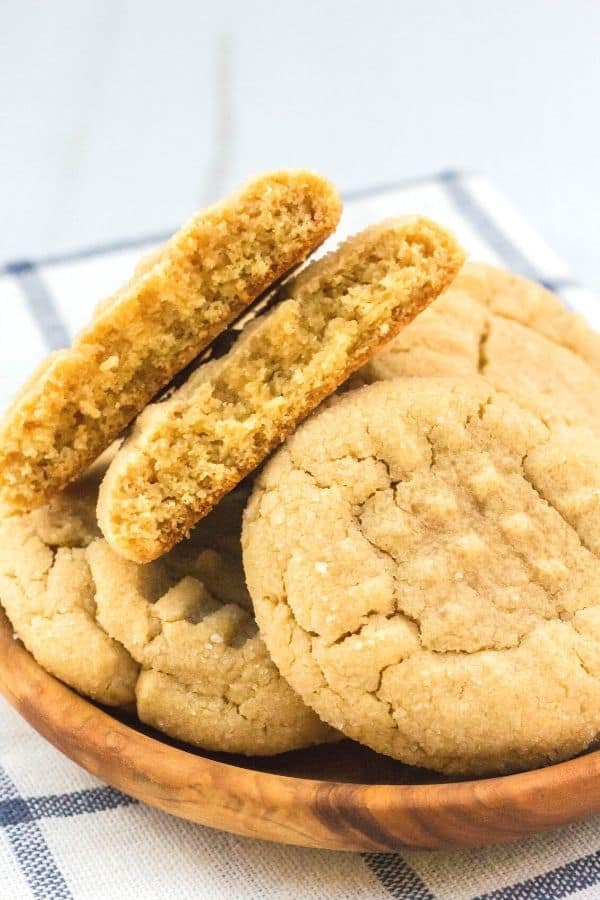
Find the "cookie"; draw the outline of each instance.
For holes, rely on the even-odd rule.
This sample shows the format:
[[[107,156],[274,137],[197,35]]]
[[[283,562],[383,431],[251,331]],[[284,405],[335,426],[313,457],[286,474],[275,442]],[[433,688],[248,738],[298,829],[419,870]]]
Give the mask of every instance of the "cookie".
[[[367,382],[409,375],[425,376],[482,374],[496,387],[509,393],[522,404],[531,404],[550,421],[558,419],[573,424],[591,424],[600,422],[597,398],[600,394],[600,338],[580,317],[569,312],[558,298],[538,284],[484,264],[467,263],[448,290],[366,365],[360,373]]]
[[[310,266],[285,288],[283,299],[260,318],[248,325],[227,354],[199,368],[171,398],[146,410],[112,464],[101,488],[98,511],[100,526],[110,545],[125,557],[142,563],[152,560],[173,546],[183,535],[295,428],[297,424],[345,379],[430,302],[448,285],[462,264],[463,253],[446,231],[426,219],[413,218],[382,223],[346,241],[334,252]]]
[[[123,647],[109,637],[96,621],[95,588],[86,558],[86,548],[99,534],[95,513],[98,484],[106,466],[101,461],[83,478],[54,499],[46,506],[20,516],[4,514],[0,522],[0,600],[17,634],[38,662],[48,671],[78,691],[106,705],[128,706],[134,703],[138,666]]]
[[[20,516],[5,516],[0,522],[0,600],[17,634],[42,667],[81,693],[103,704],[137,709],[139,719],[173,737],[211,750],[268,755],[340,738],[300,701],[276,670],[257,631],[243,573],[240,542],[241,514],[247,494],[239,491],[229,496],[187,539],[162,561],[143,567],[122,560],[102,541],[95,517],[98,484],[107,466],[103,459],[84,476],[44,507]]]
[[[260,474],[244,518],[244,565],[258,623],[273,660],[294,689],[326,721],[349,736],[406,763],[454,774],[480,774],[516,771],[564,759],[586,749],[600,732],[600,438],[593,428],[548,423],[478,376],[439,378],[402,378],[357,389],[311,418],[287,442]]]
[[[240,540],[241,516],[246,495],[231,494],[193,533],[191,537],[159,561],[141,566],[121,558],[102,540],[89,546],[88,557],[96,588],[98,620],[108,633],[124,645],[141,667],[136,693],[139,719],[173,737],[210,750],[269,755],[340,738],[334,731],[322,723],[295,695],[273,665],[257,629],[242,572]]]
[[[226,200],[195,215],[160,250],[142,262],[128,283],[98,308],[90,324],[75,339],[72,348],[52,354],[18,394],[0,426],[0,498],[19,512],[38,506],[75,478],[108,446],[161,389],[254,300],[274,282],[305,259],[334,230],[340,215],[340,199],[332,186],[317,175],[300,171],[271,173],[252,180]]]

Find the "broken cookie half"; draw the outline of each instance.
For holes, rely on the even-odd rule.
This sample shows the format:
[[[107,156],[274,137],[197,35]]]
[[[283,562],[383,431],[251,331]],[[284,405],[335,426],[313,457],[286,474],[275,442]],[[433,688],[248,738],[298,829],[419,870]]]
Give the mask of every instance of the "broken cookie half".
[[[197,213],[157,251],[141,262],[126,285],[98,306],[90,323],[76,336],[71,347],[52,354],[22,388],[0,423],[0,500],[19,512],[41,505],[80,475],[172,378],[186,366],[255,299],[308,257],[336,228],[342,207],[335,187],[316,174],[301,170],[273,172],[254,178],[225,200]]]
[[[229,491],[267,456],[313,409],[444,290],[458,272],[464,260],[463,252],[446,230],[424,218],[407,218],[380,223],[343,243],[337,250],[311,265],[285,286],[281,299],[265,315],[248,324],[227,354],[198,368],[170,398],[145,410],[107,472],[99,495],[98,518],[105,537],[113,549],[131,561],[149,562],[169,550]]]

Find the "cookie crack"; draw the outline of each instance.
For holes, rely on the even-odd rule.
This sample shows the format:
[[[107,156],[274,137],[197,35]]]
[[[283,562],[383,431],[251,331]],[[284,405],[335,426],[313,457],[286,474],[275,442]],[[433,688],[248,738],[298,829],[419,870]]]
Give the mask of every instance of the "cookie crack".
[[[599,677],[598,675],[592,672],[576,647],[574,647],[574,653],[580,667],[585,674],[596,681],[598,681]]]
[[[489,316],[485,321],[481,332],[479,338],[478,346],[477,369],[478,374],[484,374],[489,362],[487,351],[488,340],[490,340],[492,320]]]
[[[476,413],[467,416],[465,423],[466,427],[470,427],[474,420],[483,421],[487,409],[494,405],[494,396],[490,393],[485,399],[479,403]],[[508,395],[510,399],[510,395]]]
[[[352,517],[355,522],[357,528],[362,536],[375,551],[379,556],[389,559],[395,569],[391,574],[395,585],[397,582],[395,571],[397,565],[397,561],[391,553],[381,547],[366,534],[359,515],[352,513]],[[400,615],[416,626],[419,642],[422,648],[423,646],[421,628],[421,624],[418,619],[411,616],[398,606],[397,599],[395,599],[395,610],[390,614],[384,616],[387,619]],[[363,626],[362,624],[359,629],[353,632],[350,632],[347,636],[358,633]]]
[[[30,627],[35,620],[41,620],[47,622],[51,622],[62,615],[66,615],[74,611],[72,610],[55,610],[49,615],[45,615],[40,611],[32,611],[25,620],[26,627]],[[56,563],[57,551],[61,548],[50,548],[52,555],[52,560],[47,569],[42,576],[33,578],[32,577],[31,582],[39,583],[44,594],[48,591],[48,584],[51,573]],[[109,637],[108,633],[102,627],[98,621],[97,616],[97,609],[94,598],[88,598],[93,607],[93,612],[87,609],[83,606],[77,607],[76,611],[81,613],[91,622],[96,625]],[[25,583],[15,571],[4,571],[1,576],[14,582],[23,595],[27,596],[27,592]]]
[[[366,692],[375,697],[378,702],[383,704],[387,708],[388,714],[391,720],[393,730],[397,735],[401,735],[404,739],[409,741],[424,757],[428,756],[426,745],[419,741],[414,734],[408,736],[406,730],[401,728],[394,714],[397,709],[403,709],[406,714],[406,711],[399,698],[394,705],[380,695],[382,688],[383,679],[386,671],[394,666],[401,665],[404,660],[400,660],[386,665],[381,669],[377,688],[373,691]]]
[[[342,708],[347,701],[345,695],[335,688],[323,667],[316,659],[315,663],[321,676],[323,685],[341,702]],[[388,701],[378,696],[375,690],[364,692],[374,697],[386,707],[392,729],[398,729],[398,726],[394,718],[392,704]],[[329,725],[339,731],[344,727],[340,723],[336,724],[329,719]],[[382,671],[388,668],[390,666],[385,666]],[[308,704],[310,707],[310,702],[307,700]]]
[[[529,322],[525,322],[515,316],[511,316],[506,312],[500,312],[495,310],[491,310],[489,306],[486,307],[490,310],[492,319],[495,318],[527,328],[546,340],[554,346],[571,354],[580,360],[583,360],[590,368],[594,372],[599,372],[588,358],[568,343],[561,341],[545,332],[541,331]]]
[[[394,488],[400,482],[393,478],[389,464],[385,458],[380,454],[374,453],[362,458],[364,459],[371,458],[379,462],[384,467],[388,481],[388,487]],[[369,421],[365,425],[365,430],[372,442],[373,438]]]
[[[431,473],[436,465],[438,460],[437,455],[437,451],[436,447],[435,442],[432,437],[433,426],[424,432],[425,439],[429,446],[430,450],[430,456],[429,469]]]
[[[104,684],[104,689],[105,693],[112,693],[118,688],[123,689],[126,683],[120,672],[116,671],[112,673]],[[137,670],[135,679],[132,688],[134,695],[141,672],[141,668],[137,662],[130,657],[132,665],[136,667]],[[107,635],[117,647],[123,647],[119,642]]]
[[[145,672],[157,674],[172,679],[179,684],[184,685],[187,692],[204,700],[211,700],[216,696],[228,706],[235,710],[238,715],[246,721],[251,722],[250,718],[241,712],[240,706],[244,701],[239,703],[233,700],[229,695],[227,686],[217,695],[211,695],[200,689],[200,685],[196,682],[190,682],[180,678],[172,672],[166,670],[160,666],[150,665],[142,665],[140,675]]]
[[[363,614],[364,621],[354,630],[349,630],[343,633],[334,640],[329,642],[323,642],[323,646],[327,649],[341,644],[348,639],[352,637],[357,637],[361,635],[363,631],[369,624],[371,619],[375,616],[380,616],[383,620],[388,621],[398,616],[398,610],[396,609],[386,614],[377,609],[372,609]],[[317,638],[322,640],[321,636],[313,632],[306,632],[312,637]],[[413,621],[407,615],[406,617],[409,621]]]
[[[386,473],[389,483],[387,487],[393,486],[391,473],[388,463],[382,458],[375,454],[367,454],[363,456],[350,453],[346,453],[338,456],[332,456],[328,457],[328,462],[337,463],[348,460],[359,463],[371,460],[382,465]],[[316,487],[320,490],[329,490],[332,486],[330,479],[325,480],[319,477],[319,475],[302,465],[294,461],[294,466],[295,470],[301,472],[313,480]],[[382,490],[387,489],[379,487],[368,497],[360,502],[365,503],[369,497]],[[277,487],[265,490],[272,492],[277,490]]]
[[[521,464],[521,473],[523,478],[527,482],[543,503],[552,509],[562,520],[569,529],[575,536],[581,548],[590,553],[595,560],[599,558],[594,551],[586,542],[579,533],[576,527],[561,511],[540,489],[528,474],[525,467],[530,450],[522,457]]]

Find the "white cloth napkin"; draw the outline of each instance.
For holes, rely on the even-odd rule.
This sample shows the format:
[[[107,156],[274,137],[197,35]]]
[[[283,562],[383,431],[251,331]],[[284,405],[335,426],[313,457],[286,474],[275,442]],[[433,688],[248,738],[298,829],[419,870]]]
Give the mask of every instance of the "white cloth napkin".
[[[398,898],[402,900],[544,900],[600,897],[600,818],[508,846],[469,851],[435,852],[408,851],[401,854],[351,854],[295,848],[246,839],[187,823],[137,803],[94,779],[47,744],[0,697],[0,899],[9,900],[24,898],[95,900],[185,900],[189,898],[347,900]],[[574,282],[560,260],[490,184],[481,177],[450,173],[367,190],[347,197],[341,228],[344,236],[382,218],[408,213],[423,213],[450,227],[474,258],[500,264],[551,287],[599,329],[600,310],[593,297]],[[140,253],[149,251],[165,234],[42,260],[13,262],[0,269],[0,408],[48,351],[65,345],[88,318],[94,304],[126,279]]]

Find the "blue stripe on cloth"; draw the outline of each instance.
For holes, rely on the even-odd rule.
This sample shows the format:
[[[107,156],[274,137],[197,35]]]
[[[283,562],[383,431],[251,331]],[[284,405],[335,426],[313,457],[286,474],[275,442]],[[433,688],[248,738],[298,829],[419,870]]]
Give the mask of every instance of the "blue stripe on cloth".
[[[35,797],[27,799],[26,803],[31,814],[35,818],[70,817],[137,805],[138,801],[108,786],[101,786],[94,788],[66,794]]]
[[[40,828],[37,823],[23,823],[5,829],[18,862],[36,900],[71,900],[72,895]]]
[[[11,845],[18,863],[30,887],[35,900],[72,900],[72,895],[48,845],[39,825],[30,814],[26,815],[27,802],[21,797],[4,769],[0,765],[0,810],[6,808],[11,811],[4,825],[4,831]]]
[[[474,900],[545,900],[550,897],[554,900],[559,900],[599,884],[600,880],[600,850],[572,861],[547,872],[507,887],[500,888],[488,893],[477,896]]]
[[[14,261],[0,265],[0,274],[14,274],[15,270],[25,267],[40,267],[58,265],[93,258],[98,256],[121,252],[163,242],[169,238],[176,229],[169,231],[90,246],[63,253],[59,253],[24,261]],[[450,178],[461,179],[461,173],[452,171],[445,171],[438,174],[414,176],[399,180],[349,192],[344,192],[342,199],[346,202],[372,197],[407,187],[438,183]]]
[[[438,183],[444,183],[448,179],[462,179],[466,174],[451,170],[445,170],[440,172],[428,175],[408,177],[391,182],[383,183],[366,188],[343,193],[343,201],[348,202],[375,197],[381,194],[389,194],[403,189],[409,187],[417,187],[425,185],[434,185]]]
[[[29,821],[33,821],[33,818],[26,801],[20,797],[14,797],[9,799],[0,800],[0,828],[7,827]]]
[[[392,897],[396,900],[436,900],[435,897],[416,873],[401,856],[392,854],[374,853],[363,853],[362,857],[368,867],[378,879]]]
[[[18,281],[33,319],[49,349],[54,350],[69,346],[70,342],[69,333],[53,297],[41,278],[35,265],[30,262],[12,263],[6,270]]]
[[[464,180],[456,172],[446,172],[439,175],[439,180],[456,208],[470,223],[474,228],[487,242],[501,258],[506,267],[534,281],[542,281],[542,275],[523,252],[502,229],[492,216],[478,201]]]
[[[63,253],[53,254],[29,260],[22,260],[10,262],[0,265],[0,274],[11,274],[16,267],[31,266],[39,267],[57,265],[84,260],[113,253],[123,252],[130,249],[142,248],[146,245],[161,243],[167,240],[175,229],[157,234],[125,239],[84,247]]]
[[[4,769],[0,765],[0,802],[19,797],[18,792],[10,779]]]
[[[579,288],[580,284],[575,280],[568,278],[544,279],[543,277],[540,281],[542,286],[555,293],[560,294],[561,291],[566,290]]]
[[[64,818],[105,811],[137,804],[136,800],[121,793],[113,788],[100,786],[95,788],[59,795],[38,796],[25,799],[18,796],[11,796],[5,799],[0,799],[0,828],[46,818]]]

